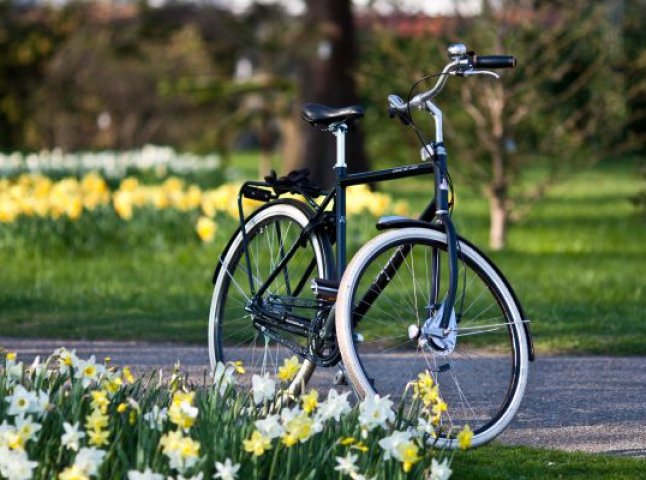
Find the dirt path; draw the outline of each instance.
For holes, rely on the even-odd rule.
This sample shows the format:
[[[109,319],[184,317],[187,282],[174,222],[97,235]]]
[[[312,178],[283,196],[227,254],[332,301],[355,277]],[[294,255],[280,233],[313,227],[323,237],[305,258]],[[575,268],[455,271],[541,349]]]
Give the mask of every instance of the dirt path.
[[[533,364],[524,401],[516,418],[510,426],[499,438],[503,443],[622,455],[646,457],[646,357],[553,356],[540,358]],[[136,342],[87,341],[66,341],[0,338],[0,346],[18,353],[21,360],[29,362],[37,355],[46,356],[59,346],[77,350],[78,355],[84,357],[94,354],[100,360],[109,355],[115,364],[136,366],[140,371],[171,367],[178,360],[191,375],[199,377],[208,369],[208,357],[206,346],[193,346],[177,344],[155,344]],[[329,388],[334,369],[316,371],[313,381],[317,388]]]

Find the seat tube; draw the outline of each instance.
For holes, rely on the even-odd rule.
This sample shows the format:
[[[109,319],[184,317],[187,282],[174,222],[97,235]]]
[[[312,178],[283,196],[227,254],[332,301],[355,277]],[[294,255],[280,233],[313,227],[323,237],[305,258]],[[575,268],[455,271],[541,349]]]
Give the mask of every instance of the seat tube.
[[[347,132],[347,127],[344,123],[333,128],[333,133],[336,138],[336,162],[334,167],[336,183],[335,186],[335,207],[336,233],[337,279],[340,280],[343,274],[346,264],[346,194],[345,187],[341,185],[340,180],[346,176],[346,153],[345,140]]]

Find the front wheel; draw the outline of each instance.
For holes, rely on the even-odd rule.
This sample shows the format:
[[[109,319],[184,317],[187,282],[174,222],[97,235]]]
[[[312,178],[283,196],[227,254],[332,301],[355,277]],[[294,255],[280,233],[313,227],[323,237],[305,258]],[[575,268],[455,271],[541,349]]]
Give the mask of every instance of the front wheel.
[[[458,245],[458,286],[448,336],[436,343],[428,333],[438,324],[448,283],[448,265],[446,236],[443,232],[421,228],[406,228],[381,234],[362,247],[349,264],[341,281],[337,298],[336,330],[339,346],[347,372],[359,396],[363,397],[375,394],[401,400],[406,386],[418,379],[418,375],[427,372],[438,387],[439,396],[449,406],[443,418],[438,443],[450,447],[456,446],[455,433],[468,424],[474,434],[471,444],[478,445],[493,439],[509,424],[522,400],[528,373],[528,346],[520,309],[505,281],[492,264],[474,248],[460,239]]]

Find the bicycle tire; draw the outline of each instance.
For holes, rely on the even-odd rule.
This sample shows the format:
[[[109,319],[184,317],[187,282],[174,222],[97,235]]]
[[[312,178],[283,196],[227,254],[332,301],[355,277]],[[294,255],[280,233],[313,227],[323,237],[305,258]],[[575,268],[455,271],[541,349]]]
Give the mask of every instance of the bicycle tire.
[[[440,397],[449,405],[443,432],[435,441],[441,446],[452,448],[458,444],[454,434],[468,423],[474,434],[471,445],[477,446],[493,439],[508,425],[518,409],[524,393],[529,368],[528,347],[521,311],[507,283],[490,261],[467,242],[460,240],[458,246],[459,280],[455,311],[460,322],[456,323],[457,345],[451,353],[419,345],[419,338],[411,339],[407,329],[412,323],[420,329],[428,317],[431,286],[429,280],[429,255],[435,250],[440,261],[440,301],[443,295],[441,286],[446,284],[446,234],[432,229],[410,227],[380,234],[361,248],[349,264],[340,283],[336,308],[336,334],[345,367],[356,392],[361,398],[376,394],[400,398],[406,385],[424,371],[429,371],[439,388]],[[377,298],[366,315],[354,323],[357,306],[376,277],[404,244],[412,249]],[[398,346],[395,341],[406,337]]]
[[[251,318],[240,301],[245,295],[249,299],[250,286],[246,270],[242,231],[238,229],[220,258],[214,278],[214,287],[210,309],[208,334],[210,363],[212,370],[218,362],[241,360],[247,370],[247,380],[254,374],[271,373],[275,375],[283,360],[294,355],[292,351],[263,335],[253,326]],[[275,251],[278,246],[276,225],[283,225],[284,246],[285,252],[297,236],[308,224],[313,214],[312,210],[302,202],[291,199],[281,199],[265,205],[253,213],[245,222],[246,233],[256,288],[278,262],[280,253]],[[316,264],[310,277],[329,278],[332,271],[330,244],[326,236],[313,229],[304,247],[289,261],[286,271],[307,274],[303,261],[311,255]],[[288,391],[296,396],[302,387],[307,383],[315,368],[312,362],[304,360],[298,373],[290,383]],[[277,295],[282,287],[284,291],[289,281],[280,274],[268,290],[268,294]],[[307,281],[302,290],[302,298],[313,298]],[[258,339],[263,339],[264,346],[257,348]],[[264,239],[263,247],[256,241]],[[229,338],[237,342],[233,345]],[[262,365],[257,364],[262,359]]]

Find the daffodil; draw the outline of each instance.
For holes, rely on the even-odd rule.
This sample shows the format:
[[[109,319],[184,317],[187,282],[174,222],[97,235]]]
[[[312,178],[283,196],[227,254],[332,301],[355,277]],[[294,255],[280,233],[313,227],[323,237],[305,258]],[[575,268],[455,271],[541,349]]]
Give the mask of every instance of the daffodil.
[[[300,397],[303,410],[308,414],[313,412],[317,408],[318,404],[318,400],[319,394],[317,390],[313,389],[307,394],[303,395]]]
[[[263,436],[260,432],[254,431],[249,439],[243,441],[244,450],[256,456],[262,456],[266,450],[271,449],[271,440],[267,437]]]
[[[25,451],[21,450],[10,450],[6,448],[0,447],[0,471],[3,477],[11,480],[16,479],[16,480],[29,479],[33,478],[33,471],[38,464],[38,462],[30,461]]]
[[[254,402],[257,404],[274,399],[276,384],[273,379],[269,378],[269,374],[265,373],[262,377],[255,374],[252,377],[252,390]]]
[[[427,480],[448,480],[452,473],[452,471],[449,466],[449,458],[444,458],[442,462],[438,462],[435,458],[433,458],[431,464],[430,474]]]
[[[91,403],[92,408],[96,409],[105,414],[107,410],[109,403],[110,403],[108,399],[107,392],[102,390],[91,391],[91,396],[92,400]]]
[[[17,385],[14,389],[12,395],[5,397],[5,399],[9,404],[7,415],[14,416],[27,414],[30,410],[32,405],[37,401],[37,395],[33,392],[28,391],[21,385]]]
[[[363,428],[369,431],[377,427],[386,428],[387,422],[393,422],[395,418],[395,413],[392,409],[393,402],[387,397],[382,398],[378,395],[369,395],[359,404],[359,422]]]
[[[104,368],[103,365],[97,364],[96,363],[94,354],[87,360],[78,360],[77,364],[77,368],[75,374],[75,378],[80,379],[82,384],[84,388],[88,387],[92,381],[98,380],[100,374],[103,373]]]
[[[79,430],[79,423],[77,422],[73,425],[65,421],[63,425],[64,429],[64,433],[61,437],[61,444],[66,448],[74,451],[78,451],[80,442],[85,436],[85,433]]]
[[[89,439],[89,443],[95,446],[99,447],[104,445],[108,445],[108,440],[111,433],[107,430],[88,430],[87,433]]]
[[[15,426],[16,430],[22,438],[26,441],[31,440],[35,440],[37,434],[43,427],[38,423],[33,422],[30,417],[18,416],[15,420]]]
[[[459,448],[464,450],[468,449],[471,445],[473,436],[473,433],[469,426],[470,425],[465,425],[458,435],[457,438]]]
[[[143,473],[136,470],[132,470],[128,471],[127,478],[129,480],[164,480],[164,476],[162,474],[154,473],[150,468],[146,468]]]
[[[256,420],[254,424],[256,428],[262,435],[271,439],[281,437],[284,433],[284,429],[280,422],[280,417],[277,415],[269,415],[264,419]]]
[[[397,447],[398,458],[402,463],[403,470],[407,473],[411,470],[412,466],[420,460],[419,454],[419,447],[412,441],[411,440],[400,443]]]
[[[289,447],[299,441],[304,442],[311,437],[314,432],[313,427],[313,420],[303,413],[292,418],[283,425],[285,432],[283,436],[283,443]]]
[[[338,471],[342,474],[353,476],[358,473],[358,468],[356,464],[358,457],[359,456],[347,453],[345,457],[341,457],[337,456],[336,459],[337,464],[334,469]]]
[[[200,443],[187,436],[182,435],[181,431],[173,431],[162,436],[159,443],[162,448],[162,452],[168,457],[170,466],[175,469],[183,473],[187,469],[193,466],[198,461],[200,447]]]
[[[186,431],[193,425],[198,414],[198,409],[192,405],[195,396],[195,392],[184,393],[184,392],[179,391],[174,394],[171,405],[168,411],[168,416],[171,422]]]
[[[155,430],[162,431],[165,422],[168,416],[168,409],[164,407],[161,409],[155,404],[150,411],[144,414],[143,418],[150,428]]]
[[[331,389],[328,393],[327,399],[318,405],[317,414],[321,421],[326,421],[333,418],[338,422],[344,414],[345,415],[352,410],[348,401],[349,391],[342,394],[339,394],[335,389]]]
[[[96,476],[105,456],[106,452],[103,450],[92,447],[82,447],[76,455],[73,465],[79,468],[88,476]]]
[[[200,239],[204,242],[209,242],[213,240],[217,231],[217,226],[215,222],[210,218],[205,216],[201,216],[198,220],[196,224],[196,231]]]
[[[300,368],[300,364],[299,360],[297,356],[292,356],[291,358],[285,359],[283,365],[279,368],[277,376],[280,380],[284,382],[289,381],[295,377],[298,372]]]
[[[218,462],[216,461],[214,466],[216,471],[213,477],[214,479],[227,480],[237,480],[237,473],[239,470],[241,465],[239,463],[234,465],[230,458],[226,458],[224,463]]]

